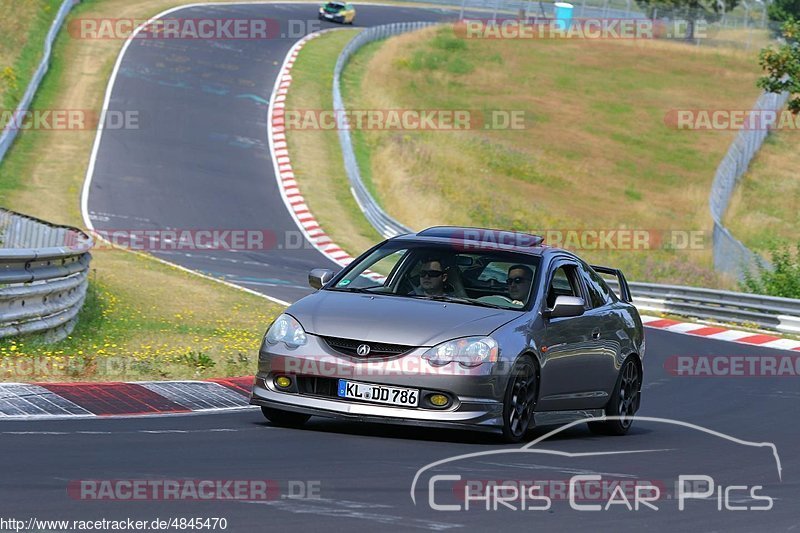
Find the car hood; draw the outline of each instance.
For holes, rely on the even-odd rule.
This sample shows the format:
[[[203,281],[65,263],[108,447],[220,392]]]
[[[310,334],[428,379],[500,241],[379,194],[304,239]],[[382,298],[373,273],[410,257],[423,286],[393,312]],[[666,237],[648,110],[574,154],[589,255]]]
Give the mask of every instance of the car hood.
[[[499,327],[520,316],[520,311],[504,310],[455,303],[390,296],[373,295],[322,290],[306,297],[292,305],[286,312],[295,317],[309,334],[385,343],[419,346],[432,346],[444,341],[458,337],[487,335]]]

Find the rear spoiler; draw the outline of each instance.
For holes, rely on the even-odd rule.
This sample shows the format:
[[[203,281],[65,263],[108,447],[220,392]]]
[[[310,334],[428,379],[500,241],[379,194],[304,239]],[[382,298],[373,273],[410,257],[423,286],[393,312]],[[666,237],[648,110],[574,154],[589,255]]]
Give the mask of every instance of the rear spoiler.
[[[603,266],[590,265],[592,269],[599,273],[614,276],[617,278],[619,285],[619,293],[620,299],[626,302],[632,302],[632,296],[626,279],[621,270]]]

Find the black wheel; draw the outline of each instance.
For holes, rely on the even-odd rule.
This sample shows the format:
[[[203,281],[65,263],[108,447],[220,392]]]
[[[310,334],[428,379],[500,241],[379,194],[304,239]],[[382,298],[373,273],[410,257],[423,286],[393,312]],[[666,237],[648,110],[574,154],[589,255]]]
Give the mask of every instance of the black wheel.
[[[521,441],[533,426],[532,421],[538,393],[538,374],[536,365],[527,357],[523,357],[516,364],[506,392],[504,401],[503,418],[504,423],[502,428],[503,440],[509,443],[516,443]]]
[[[300,427],[306,423],[310,417],[310,415],[279,410],[262,406],[261,410],[266,419],[277,426],[286,427],[291,427],[295,428]]]
[[[614,419],[601,422],[590,422],[589,427],[592,432],[609,435],[623,435],[627,433],[633,422],[633,418],[639,407],[640,399],[640,390],[642,378],[639,367],[633,357],[629,357],[624,363],[620,372],[613,394],[606,407],[606,415],[618,417]]]

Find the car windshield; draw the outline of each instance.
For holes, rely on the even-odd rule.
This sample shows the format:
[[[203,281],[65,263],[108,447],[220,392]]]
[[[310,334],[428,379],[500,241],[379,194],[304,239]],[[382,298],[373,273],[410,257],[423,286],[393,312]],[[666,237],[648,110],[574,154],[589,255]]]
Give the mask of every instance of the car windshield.
[[[459,250],[450,245],[433,245],[425,243],[394,242],[390,241],[375,250],[340,274],[328,290],[379,294],[400,297],[454,302],[469,305],[518,310],[523,309],[529,301],[540,261],[537,256],[498,250]]]
[[[345,8],[345,4],[339,3],[330,2],[326,4],[325,5],[326,10],[335,11],[337,11]]]

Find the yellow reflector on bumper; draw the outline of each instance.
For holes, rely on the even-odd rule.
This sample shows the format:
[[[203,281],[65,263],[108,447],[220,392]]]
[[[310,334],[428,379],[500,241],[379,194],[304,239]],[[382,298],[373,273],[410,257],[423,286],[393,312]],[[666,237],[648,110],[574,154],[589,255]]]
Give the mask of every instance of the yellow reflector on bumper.
[[[438,407],[445,406],[449,401],[448,397],[444,395],[439,394],[435,394],[430,397],[430,402],[434,405]]]
[[[291,386],[292,382],[292,381],[289,377],[285,376],[280,376],[275,379],[275,383],[278,387],[283,388],[287,388]]]

